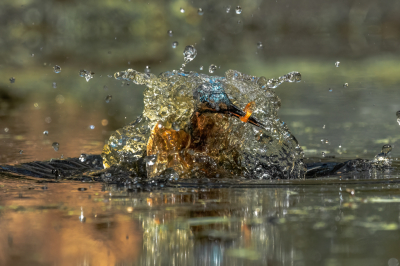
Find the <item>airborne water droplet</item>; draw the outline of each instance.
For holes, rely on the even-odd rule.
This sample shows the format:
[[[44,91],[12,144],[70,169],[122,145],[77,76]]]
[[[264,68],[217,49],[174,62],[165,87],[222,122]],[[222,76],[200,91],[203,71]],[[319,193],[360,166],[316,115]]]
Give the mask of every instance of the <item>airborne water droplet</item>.
[[[325,157],[325,152],[323,152],[321,153],[322,157]]]
[[[53,142],[52,146],[55,151],[59,151],[59,143],[57,142]]]
[[[227,12],[225,13],[230,13],[231,7],[229,4],[228,6],[227,6],[225,11]]]
[[[175,49],[178,45],[179,43],[176,41],[172,43],[172,48],[174,48]]]
[[[348,83],[344,83],[343,86],[344,87],[348,87],[350,85]]]
[[[180,8],[180,12],[183,13],[186,11],[182,8]]]
[[[174,36],[173,35],[173,31],[172,30],[168,30],[167,32],[170,37]]]
[[[105,99],[106,104],[107,103],[110,103],[112,99],[112,95],[107,95]]]
[[[199,70],[200,68],[201,72],[203,70],[203,66],[200,66]]]
[[[146,66],[144,70],[144,72],[148,74],[149,72],[150,74],[151,70],[150,66]]]
[[[383,145],[381,152],[385,154],[386,155],[391,152],[392,148],[393,147],[389,144],[385,144],[387,145]]]
[[[239,6],[237,6],[235,12],[236,10],[236,14],[241,14],[242,12],[242,8]]]
[[[336,63],[335,61],[335,66],[338,67],[339,67],[340,62],[338,60]]]
[[[329,88],[329,92],[332,92],[332,90],[333,89]]]
[[[46,129],[43,133],[43,135],[48,135],[49,133]]]
[[[80,70],[79,74],[80,76],[85,78],[87,82],[91,79],[93,78],[94,73],[93,73],[90,71],[84,70]]]
[[[217,67],[216,65],[212,64],[209,66],[209,73],[214,73],[216,71]]]
[[[400,111],[397,111],[396,114],[398,124],[400,125]]]
[[[196,57],[197,53],[197,52],[196,48],[192,45],[187,45],[189,46],[186,46],[183,53],[184,57],[184,60],[185,64],[191,61]]]
[[[61,67],[57,65],[56,64],[53,68],[55,73],[60,73],[61,71]]]
[[[198,15],[203,15],[204,13],[202,8],[199,8],[198,11]]]
[[[257,44],[257,48],[260,49],[264,48],[263,47],[263,46],[262,42],[258,42]]]
[[[95,126],[94,125],[90,125],[89,128],[93,130],[94,128],[95,130]]]
[[[52,86],[54,89],[58,87],[57,86],[56,82],[53,82]]]

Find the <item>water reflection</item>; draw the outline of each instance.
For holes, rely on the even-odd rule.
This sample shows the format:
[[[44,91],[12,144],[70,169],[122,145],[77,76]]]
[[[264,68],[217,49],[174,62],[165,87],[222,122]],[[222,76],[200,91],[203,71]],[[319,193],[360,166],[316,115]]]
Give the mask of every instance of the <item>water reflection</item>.
[[[311,186],[253,189],[200,189],[174,188],[157,191],[134,193],[124,189],[96,184],[74,183],[42,184],[27,180],[13,180],[2,177],[1,182],[0,265],[241,265],[359,265],[367,261],[384,265],[391,258],[396,258],[400,215],[398,204],[400,200],[399,185],[375,184],[317,186]]]

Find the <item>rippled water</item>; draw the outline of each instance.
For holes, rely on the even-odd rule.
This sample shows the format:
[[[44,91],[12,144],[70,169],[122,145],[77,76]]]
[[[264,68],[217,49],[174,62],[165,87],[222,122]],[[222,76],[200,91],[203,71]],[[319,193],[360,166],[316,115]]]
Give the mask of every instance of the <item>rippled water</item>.
[[[8,165],[16,171],[0,171],[0,265],[316,265],[398,265],[400,258],[398,251],[400,226],[399,163],[399,93],[399,6],[397,2],[299,1],[242,1],[236,4],[226,1],[96,1],[37,1],[3,0],[0,7],[0,166]],[[110,136],[115,130],[131,123],[143,110],[143,86],[122,84],[111,77],[115,72],[130,68],[155,74],[182,67],[182,50],[188,45],[195,45],[198,55],[184,69],[222,77],[227,69],[233,69],[256,76],[277,77],[294,70],[301,72],[303,81],[293,86],[284,83],[275,91],[283,103],[277,114],[286,123],[304,151],[310,175],[307,180],[233,180],[228,176],[218,179],[168,181],[161,186],[143,182],[107,185],[102,182],[126,178],[126,172],[102,172],[100,161],[93,162]],[[383,170],[365,169],[365,164],[341,164],[349,160],[362,159],[372,160],[385,144],[392,144],[392,167]],[[74,172],[77,166],[68,169],[62,158],[73,158],[85,172]],[[78,159],[81,154],[88,154],[85,161]],[[52,164],[34,161],[48,161],[53,158]]]
[[[386,265],[390,259],[400,259],[397,246],[399,235],[399,184],[390,182],[381,183],[355,182],[344,183],[330,182],[316,184],[295,182],[290,185],[278,185],[259,188],[169,188],[148,192],[137,192],[97,183],[92,184],[71,182],[53,183],[38,183],[32,180],[2,177],[0,204],[1,217],[0,250],[0,261],[2,265],[302,265]]]

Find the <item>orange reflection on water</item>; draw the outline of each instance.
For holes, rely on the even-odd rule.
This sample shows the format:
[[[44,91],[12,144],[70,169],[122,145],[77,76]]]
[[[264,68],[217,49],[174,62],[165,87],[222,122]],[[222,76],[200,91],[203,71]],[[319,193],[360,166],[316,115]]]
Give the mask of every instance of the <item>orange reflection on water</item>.
[[[137,223],[127,216],[113,211],[106,211],[112,202],[102,200],[104,192],[102,193],[100,184],[93,185],[93,187],[84,192],[78,191],[79,184],[68,184],[48,184],[48,189],[44,190],[39,185],[33,190],[28,190],[22,195],[13,193],[11,187],[0,199],[0,205],[4,206],[0,223],[0,265],[115,265],[119,263],[136,261],[142,246],[142,232]],[[0,185],[7,187],[7,184],[0,183]]]

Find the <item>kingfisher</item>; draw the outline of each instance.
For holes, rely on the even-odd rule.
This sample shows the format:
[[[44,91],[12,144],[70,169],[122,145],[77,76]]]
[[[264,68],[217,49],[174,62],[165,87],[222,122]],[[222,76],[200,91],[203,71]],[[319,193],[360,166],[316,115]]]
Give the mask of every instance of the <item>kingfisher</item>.
[[[220,80],[211,80],[208,82],[202,84],[195,89],[193,93],[193,98],[200,103],[197,107],[196,112],[203,113],[221,113],[230,115],[239,118],[243,122],[248,122],[260,128],[265,128],[265,125],[255,118],[251,116],[255,108],[255,104],[253,101],[248,103],[243,111],[232,103],[228,96],[225,92],[223,84]]]

